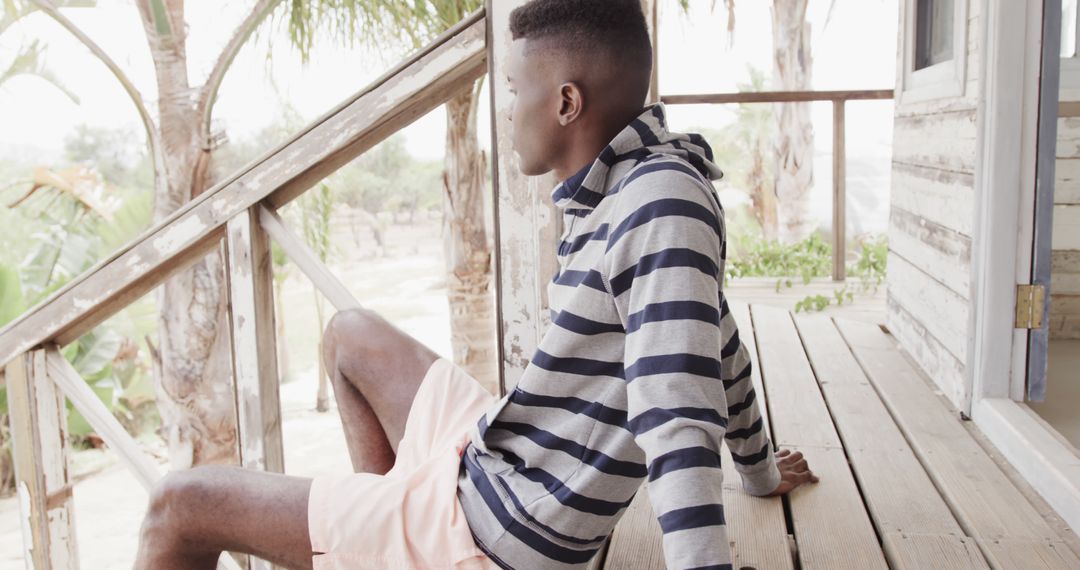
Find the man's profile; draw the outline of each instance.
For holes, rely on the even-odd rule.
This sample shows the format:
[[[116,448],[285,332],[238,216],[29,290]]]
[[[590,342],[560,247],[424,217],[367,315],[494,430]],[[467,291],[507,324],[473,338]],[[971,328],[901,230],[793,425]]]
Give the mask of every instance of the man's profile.
[[[524,175],[555,174],[560,181],[550,196],[563,217],[565,230],[557,246],[558,270],[548,286],[552,322],[515,388],[498,401],[458,367],[365,308],[337,314],[325,331],[323,357],[330,372],[355,473],[304,478],[225,467],[202,467],[170,474],[155,490],[142,530],[138,568],[212,568],[221,550],[250,553],[289,568],[585,568],[644,483],[662,531],[668,569],[731,569],[722,496],[721,443],[725,440],[747,493],[774,496],[816,479],[799,453],[773,452],[753,390],[750,360],[722,291],[726,247],[724,213],[711,182],[722,175],[708,144],[698,135],[670,132],[662,103],[646,106],[653,50],[639,0],[534,0],[512,12],[508,78],[514,101],[510,117],[517,160]]]

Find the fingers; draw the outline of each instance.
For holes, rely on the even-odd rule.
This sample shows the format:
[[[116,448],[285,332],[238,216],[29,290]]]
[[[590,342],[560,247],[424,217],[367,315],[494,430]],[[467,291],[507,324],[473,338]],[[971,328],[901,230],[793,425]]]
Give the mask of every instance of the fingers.
[[[795,480],[795,487],[806,483],[818,483],[818,477],[808,470],[806,471],[797,473]]]
[[[792,452],[787,449],[782,449],[775,454],[781,465],[787,465],[800,460],[804,457],[800,451]]]
[[[783,449],[776,452],[778,459],[779,466],[784,473],[790,475],[789,479],[795,487],[807,482],[814,483],[819,482],[819,478],[810,470],[808,463],[802,452],[798,451],[793,452],[788,449]]]

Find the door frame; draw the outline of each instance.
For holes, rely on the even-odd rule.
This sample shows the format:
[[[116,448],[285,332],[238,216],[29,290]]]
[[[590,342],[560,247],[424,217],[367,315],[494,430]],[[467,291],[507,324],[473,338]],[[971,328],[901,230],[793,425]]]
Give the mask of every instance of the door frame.
[[[969,357],[966,380],[971,398],[966,407],[969,416],[1012,465],[1072,528],[1080,528],[1080,457],[1071,445],[1023,403],[1026,393],[1029,331],[1014,329],[1017,283],[1031,283],[1034,263],[1037,140],[1040,98],[1039,79],[1042,68],[1044,5],[1060,12],[1060,0],[971,0],[985,2],[981,37],[981,65],[975,185],[975,220],[972,255]]]
[[[972,249],[969,358],[966,379],[971,400],[966,405],[969,415],[977,401],[987,398],[1004,398],[1023,401],[1027,363],[1027,331],[1014,329],[1016,283],[1030,283],[1034,206],[1041,42],[1042,0],[986,0],[980,46],[981,75],[977,124],[977,149],[975,181],[975,213]]]

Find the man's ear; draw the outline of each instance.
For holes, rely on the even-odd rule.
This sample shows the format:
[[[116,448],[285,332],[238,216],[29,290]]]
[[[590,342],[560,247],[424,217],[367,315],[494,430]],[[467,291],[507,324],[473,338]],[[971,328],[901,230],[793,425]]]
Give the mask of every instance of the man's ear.
[[[571,82],[560,85],[560,107],[558,115],[560,126],[566,126],[578,119],[583,111],[584,105],[584,99],[583,94],[579,86],[576,83]]]

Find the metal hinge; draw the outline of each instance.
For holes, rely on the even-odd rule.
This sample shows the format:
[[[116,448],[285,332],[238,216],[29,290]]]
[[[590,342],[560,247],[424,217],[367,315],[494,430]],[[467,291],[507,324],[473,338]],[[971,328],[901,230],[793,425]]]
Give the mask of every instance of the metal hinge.
[[[1045,303],[1045,288],[1041,285],[1035,285],[1019,284],[1017,288],[1016,317],[1014,327],[1020,329],[1041,329]]]

